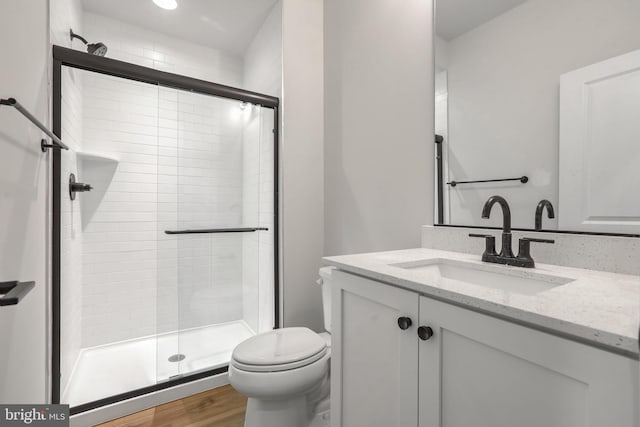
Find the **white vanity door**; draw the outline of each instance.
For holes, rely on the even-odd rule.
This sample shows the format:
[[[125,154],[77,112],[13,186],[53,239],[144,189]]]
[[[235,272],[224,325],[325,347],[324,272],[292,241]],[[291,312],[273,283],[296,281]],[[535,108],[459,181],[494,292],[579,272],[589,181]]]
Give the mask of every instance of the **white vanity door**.
[[[586,231],[640,234],[640,122],[638,114],[640,110],[640,50],[639,50],[563,74],[560,79],[560,135],[559,158],[559,209],[558,213],[559,229]]]
[[[417,377],[418,355],[418,340],[416,334],[418,315],[419,296],[414,293],[336,270],[332,274],[332,326],[331,395],[331,427],[417,427],[418,401],[418,381]],[[402,331],[398,325],[398,317],[409,317],[413,325]]]
[[[606,426],[638,427],[638,415],[636,405],[638,401],[638,362],[627,358],[444,303],[420,297],[420,325],[430,326],[435,333],[429,340],[420,341],[419,358],[420,427],[602,427]]]

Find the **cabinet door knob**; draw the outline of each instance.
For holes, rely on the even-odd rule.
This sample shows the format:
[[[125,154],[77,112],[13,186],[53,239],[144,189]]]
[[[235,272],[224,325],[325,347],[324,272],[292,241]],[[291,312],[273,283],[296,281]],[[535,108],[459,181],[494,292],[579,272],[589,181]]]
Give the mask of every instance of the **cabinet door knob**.
[[[407,317],[399,317],[398,320],[398,327],[399,325],[400,329],[405,330],[409,328],[412,324],[412,322],[411,318]]]
[[[433,331],[431,327],[425,326],[420,326],[417,330],[418,335],[421,340],[426,340],[430,339],[433,335]]]

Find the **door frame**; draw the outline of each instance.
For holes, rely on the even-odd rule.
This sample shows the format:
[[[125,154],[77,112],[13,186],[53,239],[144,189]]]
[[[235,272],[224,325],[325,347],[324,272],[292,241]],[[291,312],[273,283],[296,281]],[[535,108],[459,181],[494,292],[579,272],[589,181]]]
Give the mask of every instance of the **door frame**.
[[[274,111],[274,189],[274,328],[280,328],[280,296],[279,263],[280,259],[279,168],[279,115],[280,101],[277,97],[154,69],[54,45],[53,50],[52,88],[53,132],[58,137],[62,138],[62,70],[63,66],[180,90],[256,104]],[[54,148],[52,170],[52,234],[51,267],[52,281],[51,304],[51,353],[51,390],[52,404],[60,403],[61,392],[60,388],[61,318],[60,314],[61,292],[61,197],[67,193],[62,191],[61,151]],[[220,368],[199,372],[172,380],[87,403],[71,408],[71,415],[87,411],[139,396],[193,381],[227,372],[228,365]]]

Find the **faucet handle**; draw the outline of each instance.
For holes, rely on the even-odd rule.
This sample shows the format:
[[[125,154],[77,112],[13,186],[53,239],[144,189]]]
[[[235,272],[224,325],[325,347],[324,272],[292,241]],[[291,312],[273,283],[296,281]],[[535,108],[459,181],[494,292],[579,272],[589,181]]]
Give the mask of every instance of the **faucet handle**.
[[[519,252],[516,258],[519,266],[530,268],[535,267],[535,263],[530,253],[530,242],[541,243],[545,243],[552,244],[556,242],[554,240],[546,239],[541,239],[535,238],[525,237],[520,239],[519,240]]]
[[[468,237],[485,238],[485,250],[482,256],[482,261],[487,261],[489,257],[493,257],[497,256],[495,248],[495,236],[488,234],[482,234],[470,233]]]

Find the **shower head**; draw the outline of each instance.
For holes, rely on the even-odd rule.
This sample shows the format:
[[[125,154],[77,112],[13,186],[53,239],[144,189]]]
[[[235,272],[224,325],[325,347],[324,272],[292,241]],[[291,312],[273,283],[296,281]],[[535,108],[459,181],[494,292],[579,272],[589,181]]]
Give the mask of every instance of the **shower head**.
[[[87,45],[87,52],[90,54],[101,56],[105,56],[107,52],[107,46],[104,44],[100,42],[96,43],[90,44]]]
[[[72,40],[76,38],[82,41],[87,47],[87,52],[90,54],[100,56],[105,56],[107,52],[107,46],[101,42],[89,44],[87,40],[83,37],[75,33],[70,28],[70,39]]]

